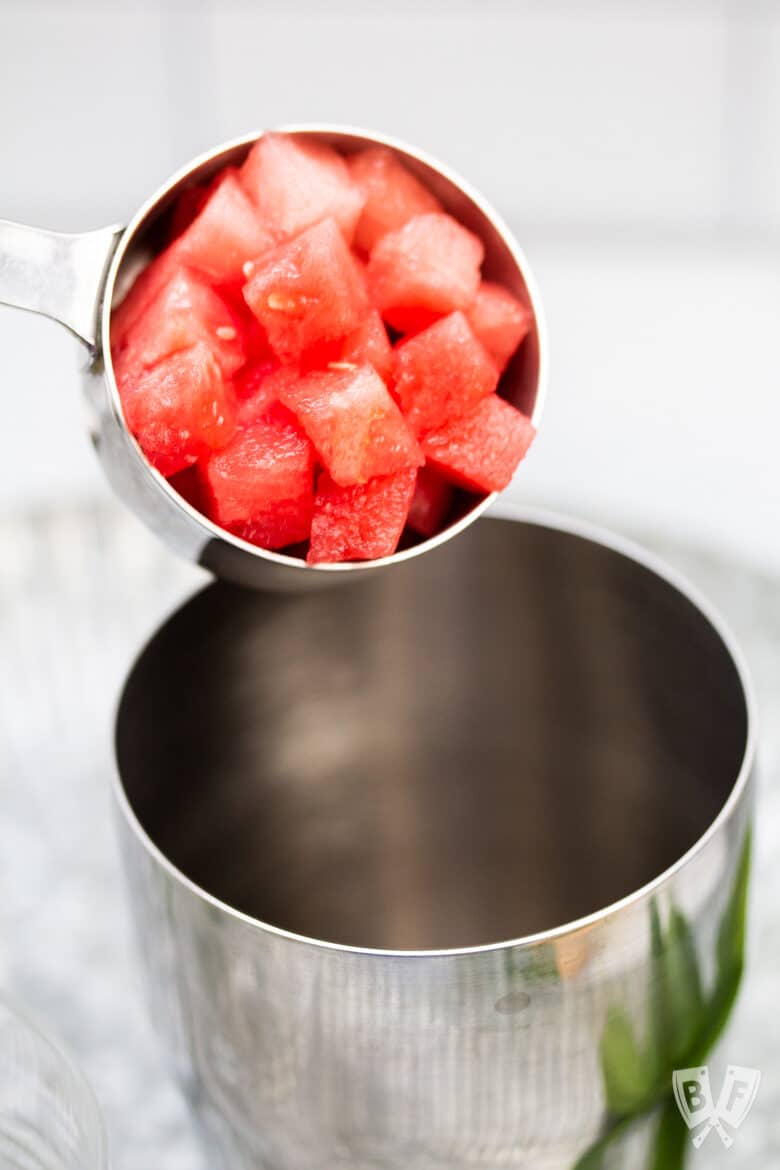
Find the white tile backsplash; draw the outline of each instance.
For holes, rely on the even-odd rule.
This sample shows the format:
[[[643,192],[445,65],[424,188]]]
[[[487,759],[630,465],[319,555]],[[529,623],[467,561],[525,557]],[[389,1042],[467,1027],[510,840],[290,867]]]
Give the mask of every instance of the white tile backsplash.
[[[78,230],[125,218],[168,174],[173,164],[168,92],[159,12],[153,6],[56,0],[47,4],[2,0],[0,21],[0,215],[67,230]]]
[[[0,31],[0,214],[76,228],[126,216],[175,166],[216,141],[255,126],[302,120],[344,121],[385,129],[426,147],[456,165],[507,212],[528,221],[583,231],[642,225],[643,229],[780,228],[780,10],[763,0],[596,0],[586,6],[571,0],[402,1],[391,7],[336,0],[327,5],[288,0],[137,0],[1,0]]]
[[[738,145],[733,150],[732,181],[739,193],[736,198],[741,214],[748,223],[759,230],[768,226],[780,231],[780,6],[775,3],[770,11],[765,8],[750,21],[745,21],[742,28],[743,50],[743,75],[739,95],[741,99],[741,116],[735,116],[734,136]]]
[[[383,128],[424,146],[458,166],[507,211],[530,219],[605,224],[636,221],[718,223],[722,210],[722,84],[726,23],[721,6],[676,12],[647,5],[562,7],[493,6],[442,16],[389,8],[282,9],[235,4],[229,21],[221,4],[214,6],[215,74],[222,133],[286,121],[338,121]]]

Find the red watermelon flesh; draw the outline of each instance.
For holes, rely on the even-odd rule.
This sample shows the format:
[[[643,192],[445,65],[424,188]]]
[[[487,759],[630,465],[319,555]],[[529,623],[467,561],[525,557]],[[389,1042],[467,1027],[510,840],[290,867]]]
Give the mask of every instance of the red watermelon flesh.
[[[239,429],[227,447],[209,457],[202,465],[201,471],[208,503],[208,514],[217,523],[247,540],[267,548],[280,548],[308,539],[312,516],[314,459],[312,446],[288,410],[276,402],[250,425]]]
[[[473,301],[480,283],[480,267],[485,250],[480,240],[449,215],[442,213],[428,213],[414,217],[398,230],[384,235],[371,252],[367,270],[369,293],[373,303],[392,326],[402,331],[428,323],[432,317],[465,308]]]
[[[289,238],[330,216],[335,220],[347,242],[351,243],[365,199],[352,180],[345,162],[336,152],[326,145],[283,134],[269,133],[260,138],[251,149],[241,169],[241,178],[265,225],[279,239]]]
[[[255,259],[272,248],[277,240],[262,223],[258,212],[246,193],[235,170],[229,169],[220,176],[221,180],[207,197],[205,204],[189,226],[173,245],[174,253],[181,263],[196,268],[218,282],[243,281],[243,267],[248,259]]]
[[[269,380],[271,375],[281,368],[277,359],[270,357],[246,366],[237,374],[234,380],[234,385],[240,409],[251,404],[256,404],[260,398],[267,403],[274,400],[277,396]]]
[[[177,198],[170,219],[169,237],[171,241],[177,239],[189,226],[202,209],[209,196],[211,185],[200,184],[184,188]]]
[[[494,282],[482,281],[473,302],[467,311],[468,320],[474,332],[497,364],[500,370],[504,369],[510,358],[530,330],[533,320],[532,312],[505,288]]]
[[[389,380],[393,367],[393,351],[383,322],[377,310],[371,310],[361,325],[344,339],[338,360],[358,365],[367,364],[371,365],[385,382]]]
[[[307,349],[320,343],[342,338],[359,327],[369,310],[365,287],[334,219],[326,219],[263,257],[255,264],[244,290],[244,297],[249,307],[266,332],[272,349],[283,362],[298,362]]]
[[[515,470],[530,446],[536,432],[531,420],[495,394],[482,400],[473,412],[460,418],[452,420],[439,429],[424,436],[421,444],[430,465],[449,481],[473,491],[499,492],[510,483]]]
[[[176,271],[177,265],[175,257],[167,250],[156,257],[141,271],[119,305],[112,309],[111,324],[111,343],[112,353],[117,352],[124,344],[129,331],[160,290]]]
[[[475,337],[463,313],[455,311],[397,346],[393,391],[411,428],[418,435],[441,426],[449,420],[470,412],[480,400],[495,391],[499,377],[498,370],[482,345]]]
[[[366,149],[347,159],[350,175],[366,200],[355,233],[355,246],[368,253],[383,235],[400,228],[416,215],[442,210],[439,201],[406,168],[392,151],[380,146]]]
[[[342,488],[326,473],[322,473],[318,481],[307,561],[312,564],[338,562],[348,560],[372,560],[391,555],[395,552],[403,530],[414,489],[416,474],[415,469],[405,469],[394,474],[370,479],[367,483]]]
[[[197,510],[203,513],[206,509],[206,502],[204,498],[198,465],[194,463],[168,477],[169,482],[178,494]]]
[[[117,379],[120,383],[153,366],[163,359],[198,342],[202,342],[210,348],[224,375],[229,376],[244,364],[245,356],[239,322],[227,305],[201,276],[187,269],[180,269],[174,273],[156,294],[125,334],[124,343],[111,352]]]
[[[414,493],[406,522],[409,528],[428,539],[439,531],[451,508],[454,493],[452,487],[428,465],[419,469]]]
[[[171,476],[229,441],[235,428],[236,407],[233,389],[225,380],[209,346],[200,341],[171,355],[120,388],[123,410],[128,427],[135,436],[150,462],[164,475]]]
[[[310,561],[381,558],[395,550],[404,526],[426,538],[438,532],[453,510],[454,484],[482,494],[505,486],[534,435],[532,423],[494,393],[501,371],[534,322],[530,310],[501,285],[480,279],[483,244],[440,205],[391,150],[376,146],[344,160],[332,150],[298,136],[268,134],[252,148],[242,169],[225,168],[210,182],[181,192],[168,223],[174,237],[168,248],[149,265],[111,316],[111,352],[126,418],[152,464],[171,478],[174,489],[225,528],[265,548],[285,548],[307,540],[315,511],[314,476],[321,470]]]
[[[388,475],[402,469],[420,466],[424,461],[419,447],[396,404],[381,379],[372,367],[366,366],[310,372],[296,379],[278,377],[279,398],[295,415],[311,440],[323,464],[335,482],[341,486],[363,483],[376,476]]]

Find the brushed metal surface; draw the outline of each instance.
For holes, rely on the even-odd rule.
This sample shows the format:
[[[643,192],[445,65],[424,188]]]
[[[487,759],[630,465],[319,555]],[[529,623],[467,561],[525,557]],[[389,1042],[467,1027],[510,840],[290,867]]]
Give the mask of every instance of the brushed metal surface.
[[[570,1170],[608,1119],[599,1051],[608,1014],[618,1006],[642,1032],[657,991],[658,970],[651,960],[652,915],[686,914],[705,971],[734,885],[748,830],[755,729],[747,681],[734,646],[707,609],[651,559],[607,537],[601,542],[551,521],[485,520],[431,555],[338,591],[267,597],[218,583],[199,594],[168,621],[140,657],[126,685],[116,722],[121,839],[156,1024],[213,1144],[212,1164],[242,1170],[331,1170],[384,1167]],[[637,1137],[609,1165],[638,1170]]]
[[[47,316],[63,324],[93,350],[96,346],[100,320],[101,305],[99,293],[104,284],[111,258],[124,229],[117,225],[82,234],[56,233],[0,220],[0,302]]]
[[[174,551],[214,572],[218,577],[257,588],[297,591],[333,585],[415,557],[451,539],[474,521],[494,501],[496,493],[477,498],[459,491],[449,525],[441,532],[379,560],[309,566],[299,557],[257,548],[220,528],[187,503],[149,463],[126,426],[110,357],[111,307],[124,295],[137,272],[164,244],[172,205],[184,188],[206,180],[225,165],[239,165],[263,130],[219,146],[186,164],[143,205],[125,229],[111,228],[78,236],[64,236],[0,221],[0,303],[29,309],[59,319],[90,345],[90,363],[83,376],[92,440],[114,492]],[[504,283],[534,311],[534,327],[501,377],[500,392],[539,424],[547,382],[546,333],[539,296],[527,260],[506,224],[482,197],[459,176],[429,156],[397,140],[360,129],[319,124],[284,126],[282,132],[331,143],[346,154],[379,143],[392,150],[436,193],[444,207],[480,236],[485,246],[484,275]]]

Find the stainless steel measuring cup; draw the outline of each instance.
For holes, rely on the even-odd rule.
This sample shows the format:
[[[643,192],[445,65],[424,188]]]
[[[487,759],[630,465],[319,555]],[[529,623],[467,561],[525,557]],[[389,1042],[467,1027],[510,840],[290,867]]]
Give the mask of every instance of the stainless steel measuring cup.
[[[161,247],[167,215],[183,188],[205,181],[226,165],[239,165],[260,133],[255,133],[220,146],[185,165],[143,205],[126,228],[112,227],[81,235],[63,235],[0,221],[0,303],[32,310],[60,321],[86,343],[90,355],[84,381],[93,442],[114,490],[144,522],[180,555],[203,565],[222,578],[257,587],[299,590],[345,580],[385,565],[413,558],[458,534],[490,505],[496,494],[477,499],[464,497],[451,524],[437,535],[380,561],[309,566],[301,559],[254,546],[220,528],[187,503],[149,463],[126,426],[112,366],[110,347],[110,313],[140,268]],[[539,424],[546,385],[546,341],[540,302],[528,264],[512,234],[493,209],[462,179],[430,157],[398,141],[362,130],[313,124],[280,128],[284,132],[327,142],[346,154],[377,143],[390,148],[433,192],[446,208],[481,238],[485,246],[484,275],[508,286],[534,313],[534,327],[501,378],[500,393]]]
[[[213,1147],[209,1166],[243,1170],[461,1170],[502,1166],[570,1170],[576,1165],[645,1170],[657,1114],[671,1098],[672,1070],[701,1062],[725,1022],[741,978],[755,736],[754,704],[739,651],[706,603],[652,557],[621,541],[572,523],[519,512],[517,520],[483,519],[455,542],[352,587],[281,597],[215,584],[188,601],[157,633],[131,671],[117,712],[117,794],[122,847],[155,1021]],[[599,1150],[610,1150],[604,1163],[578,1161]]]

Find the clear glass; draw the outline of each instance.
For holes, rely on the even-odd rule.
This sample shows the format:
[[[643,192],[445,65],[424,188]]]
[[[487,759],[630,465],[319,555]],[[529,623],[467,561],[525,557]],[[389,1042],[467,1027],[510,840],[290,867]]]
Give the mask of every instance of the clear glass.
[[[0,1170],[107,1170],[108,1164],[105,1131],[97,1102],[88,1083],[72,1062],[14,1007],[0,998]]]

